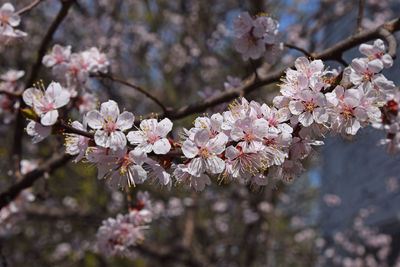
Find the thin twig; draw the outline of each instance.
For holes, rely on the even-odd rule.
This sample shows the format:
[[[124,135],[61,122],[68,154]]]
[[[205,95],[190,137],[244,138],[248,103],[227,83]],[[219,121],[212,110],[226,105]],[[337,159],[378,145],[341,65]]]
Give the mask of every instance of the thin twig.
[[[42,0],[36,0],[27,6],[23,8],[16,12],[16,14],[21,15],[26,12],[32,9],[39,4]]]
[[[113,75],[101,73],[99,72],[90,76],[95,77],[107,78],[113,81],[123,84],[136,90],[145,95],[153,101],[158,105],[160,106],[164,113],[168,113],[168,108],[155,96],[146,90],[139,86],[125,80],[121,78],[113,76]]]
[[[364,0],[359,0],[359,11],[357,19],[357,33],[359,33],[363,30],[362,23],[363,16],[364,4]]]
[[[284,46],[288,48],[296,50],[301,52],[305,55],[310,58],[312,58],[312,57],[311,53],[304,49],[300,47],[296,46],[292,44],[286,43],[284,43]]]

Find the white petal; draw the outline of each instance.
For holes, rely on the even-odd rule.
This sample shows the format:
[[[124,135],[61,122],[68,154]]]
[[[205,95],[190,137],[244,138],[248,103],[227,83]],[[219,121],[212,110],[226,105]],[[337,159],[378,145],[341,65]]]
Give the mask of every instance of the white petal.
[[[238,157],[239,153],[240,154],[239,150],[232,146],[230,146],[226,148],[225,153],[225,157],[229,159],[229,160],[233,160]]]
[[[101,130],[97,130],[95,133],[94,138],[96,144],[102,147],[106,147],[105,148],[110,146],[110,137],[105,131]]]
[[[29,106],[32,106],[34,102],[38,99],[43,97],[43,92],[35,88],[30,88],[26,90],[25,90],[23,94],[23,99],[25,103]]]
[[[223,172],[225,168],[225,161],[220,158],[217,156],[211,156],[206,159],[207,167],[207,169],[213,174],[218,174]]]
[[[144,120],[140,123],[140,127],[143,131],[148,132],[155,132],[158,124],[156,119],[146,119],[148,120]]]
[[[100,112],[104,119],[107,120],[116,121],[120,113],[118,106],[116,102],[112,100],[110,100],[106,102],[101,104]]]
[[[127,137],[128,141],[132,144],[139,144],[146,143],[147,141],[147,137],[143,131],[130,131],[127,135]]]
[[[195,133],[194,140],[197,146],[202,147],[204,147],[208,141],[210,137],[210,134],[208,130],[206,129],[202,129]]]
[[[183,142],[182,147],[182,151],[185,156],[185,157],[190,158],[194,158],[199,152],[199,151],[195,143],[190,140],[187,140]]]
[[[58,118],[58,112],[57,110],[53,110],[46,113],[45,114],[41,119],[41,124],[45,126],[50,126],[55,124]]]
[[[166,137],[155,142],[153,146],[153,150],[155,154],[166,154],[170,151],[171,147],[170,143]]]
[[[116,122],[116,126],[122,131],[129,129],[132,127],[134,120],[134,115],[130,112],[125,111],[119,115],[117,120]]]
[[[188,171],[190,174],[195,176],[199,176],[204,173],[205,169],[205,164],[203,160],[199,158],[195,158],[189,163],[188,167]]]
[[[311,113],[309,112],[305,112],[299,115],[299,121],[302,125],[306,127],[310,126],[313,122],[313,117]]]
[[[228,141],[228,137],[223,133],[220,133],[208,142],[207,146],[210,152],[214,154],[218,154],[222,153],[225,149],[225,146]]]
[[[110,134],[110,148],[114,150],[121,149],[125,147],[126,147],[127,142],[126,137],[124,133],[120,131],[115,131]]]
[[[94,110],[87,112],[87,117],[86,115],[88,125],[93,129],[101,129],[103,126],[104,120],[102,116],[99,111],[95,110]]]
[[[289,104],[289,108],[292,114],[296,115],[300,115],[303,111],[304,109],[304,105],[299,101],[291,101]]]
[[[166,137],[168,133],[172,130],[173,124],[168,118],[166,118],[164,119],[158,123],[156,131],[156,134],[161,137]]]

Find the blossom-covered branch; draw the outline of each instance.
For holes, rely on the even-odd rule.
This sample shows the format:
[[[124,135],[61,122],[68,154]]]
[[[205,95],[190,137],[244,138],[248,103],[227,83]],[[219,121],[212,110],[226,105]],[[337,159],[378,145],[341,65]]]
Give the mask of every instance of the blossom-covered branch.
[[[271,72],[257,80],[252,77],[245,80],[246,82],[243,86],[225,91],[217,95],[204,100],[175,109],[168,112],[168,118],[173,119],[179,119],[192,114],[203,112],[208,108],[225,102],[230,101],[236,97],[239,97],[243,91],[245,95],[271,83],[278,82],[281,77],[285,75],[285,71],[287,67]],[[371,30],[367,30],[357,34],[353,35],[346,39],[320,52],[312,53],[312,57],[316,59],[329,60],[336,60],[341,59],[342,54],[352,48],[381,36],[382,30],[383,29],[387,30],[390,34],[400,30],[400,17],[387,23],[381,25]],[[389,53],[394,59],[396,55],[394,47],[396,43],[390,42],[389,49]],[[163,117],[166,115],[162,113],[159,117]]]

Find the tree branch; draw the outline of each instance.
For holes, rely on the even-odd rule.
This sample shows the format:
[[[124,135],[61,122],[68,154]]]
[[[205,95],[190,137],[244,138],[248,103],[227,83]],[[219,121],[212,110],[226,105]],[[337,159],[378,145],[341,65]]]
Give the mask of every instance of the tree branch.
[[[16,12],[16,14],[21,15],[28,11],[29,11],[39,4],[42,0],[36,0],[27,6],[23,8]]]
[[[336,60],[344,64],[348,65],[342,58],[342,54],[346,51],[356,46],[380,37],[385,39],[388,43],[392,57],[396,56],[393,48],[397,46],[397,42],[391,35],[392,33],[400,30],[400,18],[397,18],[389,22],[381,25],[374,29],[368,30],[355,34],[340,42],[320,52],[311,53],[312,58],[324,60]],[[285,71],[287,67],[274,71],[263,77],[258,80],[254,79],[254,75],[247,80],[246,84],[238,88],[227,90],[218,95],[209,98],[198,102],[175,109],[170,110],[168,113],[168,118],[174,120],[182,118],[195,113],[203,112],[208,108],[231,100],[240,96],[241,92],[247,94],[256,90],[263,86],[279,81],[281,77],[285,75]],[[382,35],[383,30],[387,31],[384,38]],[[158,118],[163,118],[167,114],[163,114]]]
[[[48,160],[42,164],[36,169],[24,175],[20,181],[9,188],[0,194],[0,209],[8,204],[23,190],[32,186],[34,182],[40,178],[44,173],[51,173],[71,160],[73,156],[69,155],[56,155],[58,156],[53,156]]]
[[[300,47],[296,46],[292,44],[286,43],[284,43],[284,46],[290,49],[293,49],[299,51],[305,55],[306,56],[310,58],[312,58],[312,57],[311,53],[304,49]]]
[[[107,78],[115,82],[117,82],[132,88],[136,90],[145,95],[153,101],[159,106],[160,106],[164,113],[164,114],[168,114],[168,108],[155,96],[146,90],[141,87],[115,76],[108,74],[97,72],[99,73],[93,74],[90,76],[95,77]]]

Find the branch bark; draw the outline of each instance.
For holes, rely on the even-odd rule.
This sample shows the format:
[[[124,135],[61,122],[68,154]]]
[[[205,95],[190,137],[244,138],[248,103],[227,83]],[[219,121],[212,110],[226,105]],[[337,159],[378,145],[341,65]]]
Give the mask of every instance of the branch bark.
[[[47,173],[51,173],[68,162],[73,158],[71,155],[57,155],[59,156],[54,156],[34,170],[24,175],[20,181],[9,188],[0,194],[0,209],[7,205],[23,190],[32,186],[34,182],[40,178],[43,174]]]
[[[36,0],[27,6],[23,8],[16,12],[16,14],[20,15],[24,14],[24,13],[29,11],[39,4],[42,0]]]

